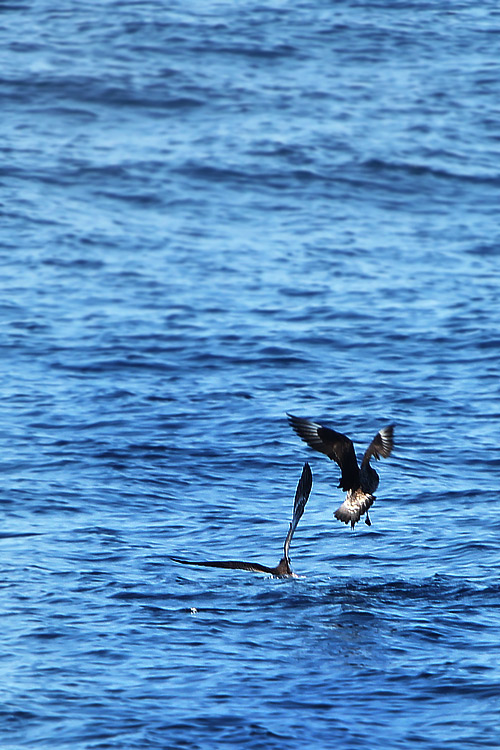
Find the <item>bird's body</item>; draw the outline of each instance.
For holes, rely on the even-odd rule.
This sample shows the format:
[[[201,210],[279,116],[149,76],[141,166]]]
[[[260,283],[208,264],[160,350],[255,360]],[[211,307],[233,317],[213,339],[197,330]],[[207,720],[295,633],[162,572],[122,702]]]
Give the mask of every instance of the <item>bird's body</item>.
[[[335,517],[346,524],[350,523],[352,529],[362,515],[366,514],[365,522],[371,526],[368,511],[375,499],[374,493],[379,485],[379,476],[369,463],[372,456],[377,460],[381,457],[387,458],[392,452],[394,426],[390,425],[380,430],[369,445],[359,466],[356,457],[353,444],[350,438],[329,428],[306,419],[288,414],[289,423],[297,434],[312,448],[326,455],[337,463],[341,470],[339,485],[347,494],[344,501],[335,512]]]
[[[256,562],[249,562],[233,560],[221,561],[196,561],[175,557],[170,557],[173,561],[184,564],[220,568],[245,570],[255,572],[263,572],[279,578],[297,577],[290,567],[289,548],[293,535],[307,503],[312,486],[312,473],[309,465],[306,461],[297,487],[294,502],[292,520],[284,543],[283,556],[277,566],[269,567]]]

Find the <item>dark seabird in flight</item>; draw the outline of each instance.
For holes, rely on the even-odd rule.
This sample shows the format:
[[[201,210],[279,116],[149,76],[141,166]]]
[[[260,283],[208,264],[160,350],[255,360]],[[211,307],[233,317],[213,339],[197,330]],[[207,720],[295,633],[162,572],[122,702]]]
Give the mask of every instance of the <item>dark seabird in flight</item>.
[[[359,468],[352,441],[346,436],[329,428],[305,419],[288,414],[289,423],[300,438],[312,448],[326,455],[337,463],[342,471],[338,486],[347,493],[345,500],[334,513],[335,517],[346,524],[350,522],[352,529],[362,515],[366,513],[365,523],[371,525],[368,511],[375,499],[374,493],[379,485],[379,476],[369,463],[372,455],[376,460],[390,456],[393,446],[393,437],[394,425],[386,426],[377,433],[364,454]]]
[[[183,558],[171,557],[173,561],[184,564],[231,569],[238,569],[256,572],[262,572],[267,573],[279,578],[293,577],[297,577],[290,567],[289,549],[292,538],[299,521],[303,514],[312,486],[312,473],[309,464],[306,462],[303,468],[302,474],[297,486],[294,502],[293,515],[284,544],[283,556],[277,566],[273,567],[269,567],[256,562],[248,562],[231,560],[225,561],[200,561],[188,560]]]

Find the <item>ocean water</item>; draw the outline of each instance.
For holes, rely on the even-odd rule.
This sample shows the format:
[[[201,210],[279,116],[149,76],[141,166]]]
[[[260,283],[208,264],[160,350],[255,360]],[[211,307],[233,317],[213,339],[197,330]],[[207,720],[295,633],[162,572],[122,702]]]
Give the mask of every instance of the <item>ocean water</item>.
[[[500,198],[500,12],[496,3],[305,0],[301,2],[146,2],[11,0],[0,7],[0,212],[0,446],[2,527],[0,533],[0,744],[3,750],[200,749],[288,750],[367,749],[475,750],[500,746],[500,512],[499,508]],[[395,451],[377,466],[381,479],[369,526],[359,523],[353,532],[332,517],[341,499],[337,466],[299,441],[286,422],[287,411],[322,422],[351,436],[359,455],[380,426],[395,422]],[[279,562],[301,466],[308,460],[314,475],[313,491],[290,548],[296,579],[175,564],[170,556]]]

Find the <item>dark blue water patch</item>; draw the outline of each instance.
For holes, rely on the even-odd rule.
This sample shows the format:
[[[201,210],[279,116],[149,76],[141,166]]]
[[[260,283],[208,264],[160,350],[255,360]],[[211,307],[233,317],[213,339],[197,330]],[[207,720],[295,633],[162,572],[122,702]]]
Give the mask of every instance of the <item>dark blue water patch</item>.
[[[474,255],[490,257],[489,256],[497,257],[500,253],[500,244],[494,243],[484,243],[476,247],[468,248],[468,252]]]
[[[382,162],[378,160],[370,160],[364,165],[368,170],[372,170],[377,173],[386,173],[396,175],[401,172],[404,175],[410,175],[414,177],[427,176],[443,180],[448,184],[454,180],[460,181],[481,182],[491,183],[492,185],[496,185],[499,179],[498,175],[457,173],[452,173],[435,168],[430,167],[428,163],[416,164],[394,164]],[[429,156],[436,156],[444,161],[446,154],[440,152]]]
[[[31,114],[36,115],[43,111],[45,117],[54,116],[58,119],[71,117],[86,122],[96,120],[99,112],[82,107],[90,104],[98,108],[105,102],[107,106],[121,108],[153,108],[157,110],[184,110],[202,106],[204,100],[190,96],[175,96],[163,82],[152,83],[135,92],[128,79],[121,81],[112,78],[106,81],[93,77],[78,76],[69,74],[63,76],[57,75],[53,76],[40,74],[29,79],[12,80],[7,78],[0,79],[0,88],[11,101],[19,100],[29,103]],[[55,107],[54,102],[60,103]]]
[[[73,371],[84,375],[89,374],[112,372],[123,372],[127,370],[137,371],[144,370],[150,372],[154,370],[161,373],[178,373],[178,365],[166,362],[159,359],[155,361],[135,356],[131,354],[130,358],[124,359],[111,357],[111,358],[103,358],[98,361],[87,361],[77,360],[64,362],[55,360],[51,366],[55,369]],[[109,353],[113,355],[113,350]]]
[[[52,117],[57,120],[75,120],[78,122],[87,123],[91,123],[97,120],[98,115],[90,110],[79,107],[73,107],[56,106],[52,107],[42,107],[37,111],[36,107],[32,107],[30,111],[34,116],[43,114],[44,117]]]
[[[84,271],[100,271],[105,268],[105,264],[101,259],[84,257],[69,258],[58,256],[52,256],[41,259],[42,264],[65,269],[73,270],[77,272]]]

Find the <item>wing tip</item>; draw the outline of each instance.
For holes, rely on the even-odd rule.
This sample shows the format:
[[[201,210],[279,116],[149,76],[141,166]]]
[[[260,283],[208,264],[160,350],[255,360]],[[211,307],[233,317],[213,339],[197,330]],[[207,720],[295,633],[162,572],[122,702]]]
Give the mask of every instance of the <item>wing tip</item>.
[[[394,447],[394,434],[395,424],[391,423],[379,431],[379,434],[381,438],[382,446],[379,452],[381,457],[386,458],[390,456]]]
[[[312,471],[308,462],[306,461],[304,464],[302,471],[302,476],[305,482],[308,489],[308,495],[312,487],[313,478],[312,477]]]

